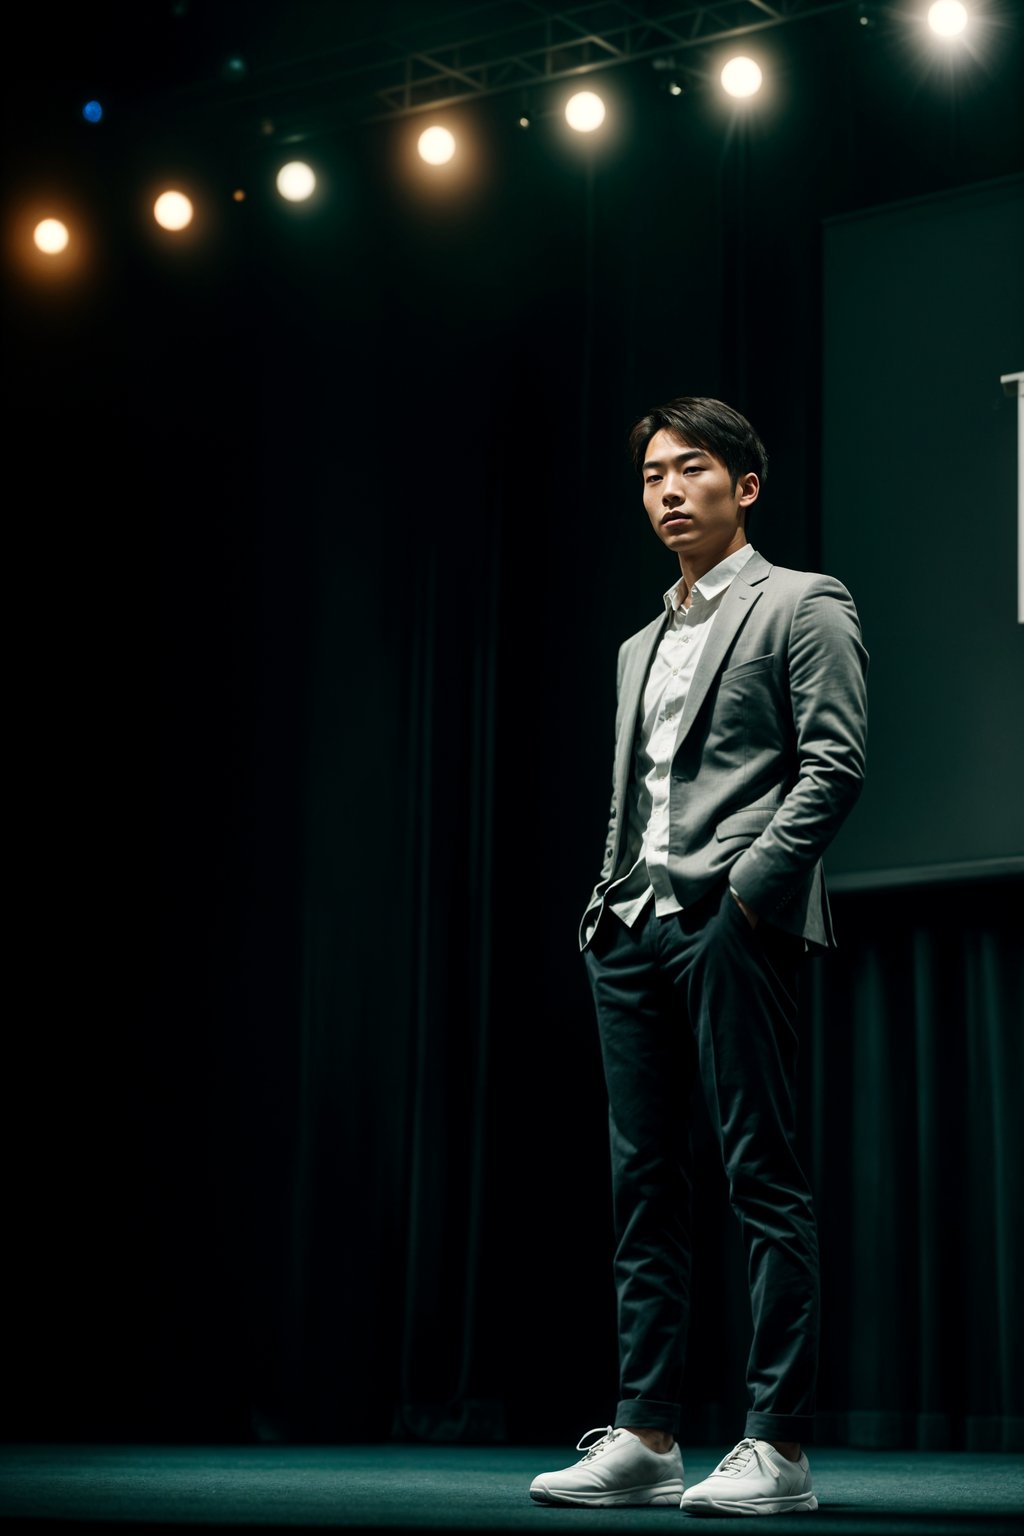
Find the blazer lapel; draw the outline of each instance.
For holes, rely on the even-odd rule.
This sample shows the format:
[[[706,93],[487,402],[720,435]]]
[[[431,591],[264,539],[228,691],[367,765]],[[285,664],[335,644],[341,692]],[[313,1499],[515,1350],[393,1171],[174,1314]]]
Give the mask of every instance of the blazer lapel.
[[[674,748],[677,752],[694,721],[712,682],[718,672],[732,642],[764,591],[761,585],[771,570],[771,564],[756,552],[729,585],[715,618],[687,693]]]

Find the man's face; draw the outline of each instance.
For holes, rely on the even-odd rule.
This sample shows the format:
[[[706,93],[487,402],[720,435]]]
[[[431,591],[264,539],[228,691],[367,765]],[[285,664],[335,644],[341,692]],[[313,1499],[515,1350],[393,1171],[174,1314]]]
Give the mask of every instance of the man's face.
[[[752,473],[740,476],[734,489],[726,464],[709,452],[687,443],[664,428],[651,437],[644,456],[643,479],[643,499],[651,524],[663,544],[688,562],[707,570],[747,542],[743,526],[745,509],[756,499],[759,489],[758,477]]]

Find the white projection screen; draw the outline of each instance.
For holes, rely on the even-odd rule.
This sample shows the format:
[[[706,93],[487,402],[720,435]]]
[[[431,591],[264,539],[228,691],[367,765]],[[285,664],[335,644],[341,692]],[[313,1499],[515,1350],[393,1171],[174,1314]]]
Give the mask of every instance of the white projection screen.
[[[830,220],[823,230],[823,569],[847,583],[857,602],[870,655],[868,777],[861,800],[826,857],[829,880],[839,890],[1024,872],[1024,625],[1018,621],[1018,452],[1018,405],[999,380],[1024,366],[1024,177],[1013,177]]]

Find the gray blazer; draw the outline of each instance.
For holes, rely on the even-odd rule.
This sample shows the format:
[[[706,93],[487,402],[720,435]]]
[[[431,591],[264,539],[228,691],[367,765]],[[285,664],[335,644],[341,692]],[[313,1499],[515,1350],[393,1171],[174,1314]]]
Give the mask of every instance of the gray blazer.
[[[820,858],[859,795],[865,770],[867,661],[855,606],[844,585],[829,576],[775,567],[755,552],[727,589],[696,669],[679,721],[670,779],[668,873],[677,898],[685,908],[727,878],[744,901],[767,922],[806,939],[811,947],[830,949],[835,943]],[[580,949],[587,948],[587,928],[603,916],[605,891],[631,867],[627,797],[631,792],[635,740],[642,695],[650,663],[667,621],[663,613],[621,646],[618,661],[616,737],[611,808],[603,866],[580,926]]]

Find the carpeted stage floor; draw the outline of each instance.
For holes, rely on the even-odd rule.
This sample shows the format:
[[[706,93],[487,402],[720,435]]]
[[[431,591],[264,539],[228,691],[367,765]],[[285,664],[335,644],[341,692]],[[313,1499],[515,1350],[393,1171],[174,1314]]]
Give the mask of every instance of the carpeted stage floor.
[[[537,1506],[526,1493],[533,1474],[576,1459],[551,1447],[442,1447],[418,1445],[277,1447],[8,1445],[0,1449],[0,1519],[8,1528],[27,1527],[35,1533],[76,1529],[169,1532],[226,1527],[264,1532],[333,1529],[351,1533],[455,1531],[663,1532],[677,1522],[698,1530],[703,1523],[676,1510],[576,1510]],[[1020,1536],[1024,1529],[1024,1456],[810,1449],[812,1472],[821,1507],[814,1515],[772,1518],[771,1529],[779,1536],[793,1529],[810,1536],[818,1529],[867,1530],[874,1536],[983,1532],[990,1536]],[[687,1483],[700,1480],[718,1462],[714,1450],[684,1450]],[[763,1519],[729,1521],[730,1528],[765,1527]]]

